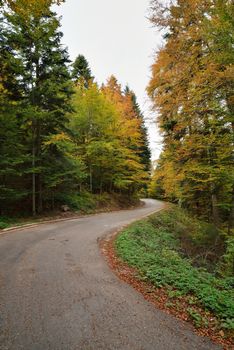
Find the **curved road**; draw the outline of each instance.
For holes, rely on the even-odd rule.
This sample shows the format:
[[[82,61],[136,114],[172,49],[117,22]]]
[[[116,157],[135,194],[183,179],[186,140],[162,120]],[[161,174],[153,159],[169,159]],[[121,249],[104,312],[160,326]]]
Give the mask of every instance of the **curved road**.
[[[208,350],[221,348],[212,344],[209,340],[196,336],[189,326],[158,310],[152,305],[144,300],[142,296],[129,286],[117,278],[107,266],[98,248],[97,239],[107,233],[117,229],[124,225],[162,208],[164,204],[153,200],[146,200],[146,205],[139,209],[100,214],[58,223],[43,224],[33,228],[29,228],[7,233],[0,236],[0,323],[1,330],[0,337],[0,349],[23,350],[162,350]]]

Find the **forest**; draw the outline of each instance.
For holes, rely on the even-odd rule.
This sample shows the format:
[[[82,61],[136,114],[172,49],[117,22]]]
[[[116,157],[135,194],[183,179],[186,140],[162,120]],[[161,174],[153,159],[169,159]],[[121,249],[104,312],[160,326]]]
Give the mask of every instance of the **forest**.
[[[110,193],[131,199],[136,198],[139,193],[153,197],[176,203],[200,218],[224,229],[231,237],[234,221],[234,176],[233,165],[234,95],[234,51],[233,47],[234,25],[234,5],[230,0],[185,0],[174,3],[151,0],[149,12],[151,23],[163,32],[163,43],[156,53],[147,90],[163,140],[163,148],[155,170],[151,168],[151,162],[147,131],[144,119],[135,94],[128,86],[122,87],[113,75],[99,87],[85,57],[79,53],[73,63],[70,59],[67,49],[62,43],[61,20],[51,8],[54,3],[59,4],[64,1],[41,0],[37,1],[15,0],[1,1],[0,93],[0,215],[35,215],[58,208],[62,203],[78,209],[82,204],[82,197],[86,201],[96,194]]]
[[[96,194],[113,194],[123,201],[130,201],[137,197],[138,191],[146,189],[150,168],[150,153],[144,119],[135,94],[128,86],[122,87],[114,76],[110,77],[106,83],[98,86],[85,57],[79,54],[74,62],[70,60],[67,50],[61,41],[63,35],[60,29],[60,19],[51,9],[52,1],[32,1],[18,0],[1,2],[1,36],[0,59],[1,78],[0,83],[0,196],[0,215],[36,215],[56,209],[65,204],[74,209],[81,209],[86,205],[91,205]]]
[[[147,92],[151,102],[154,121],[158,125],[162,139],[162,151],[158,160],[152,162],[145,119],[134,91],[128,86],[122,86],[114,75],[101,84],[97,83],[88,61],[82,53],[78,53],[75,60],[71,61],[67,49],[62,43],[61,20],[52,9],[65,1],[41,0],[0,0],[0,230],[8,226],[10,218],[23,217],[37,217],[57,211],[66,205],[71,211],[86,212],[113,199],[124,207],[139,204],[139,198],[146,196],[160,200],[167,204],[165,210],[129,226],[110,243],[118,258],[139,272],[138,283],[150,283],[150,293],[156,293],[156,299],[163,295],[164,305],[160,307],[187,320],[193,319],[194,324],[214,340],[230,346],[234,328],[234,304],[233,300],[234,272],[234,162],[233,155],[234,133],[234,2],[229,0],[179,0],[175,1],[151,0],[148,13],[151,24],[162,33],[162,41],[154,56]]]

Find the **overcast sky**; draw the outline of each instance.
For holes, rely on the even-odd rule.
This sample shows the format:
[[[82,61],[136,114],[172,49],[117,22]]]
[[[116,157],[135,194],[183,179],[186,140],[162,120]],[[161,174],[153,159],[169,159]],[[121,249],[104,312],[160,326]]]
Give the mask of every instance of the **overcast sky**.
[[[74,60],[79,54],[83,54],[89,62],[92,72],[99,84],[106,81],[109,76],[113,74],[124,87],[127,83],[136,94],[140,105],[148,122],[153,159],[158,158],[160,147],[160,142],[154,122],[155,116],[150,114],[145,89],[150,78],[150,67],[153,61],[154,53],[160,45],[161,41],[160,33],[153,29],[147,17],[147,13],[149,5],[149,0],[66,0],[66,3],[56,8],[56,12],[62,16],[62,30],[64,34],[63,41],[68,48],[71,59]]]

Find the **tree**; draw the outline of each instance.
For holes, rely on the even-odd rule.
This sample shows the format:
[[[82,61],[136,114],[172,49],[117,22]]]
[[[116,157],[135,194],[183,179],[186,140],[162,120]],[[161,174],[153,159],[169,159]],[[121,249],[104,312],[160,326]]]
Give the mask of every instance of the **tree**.
[[[137,98],[134,92],[130,90],[128,86],[125,87],[124,94],[127,100],[128,99],[129,99],[132,106],[132,109],[134,113],[136,118],[140,121],[141,144],[141,145],[138,149],[139,155],[141,159],[141,163],[145,166],[145,171],[149,173],[151,169],[151,153],[149,145],[148,137],[147,128],[145,124],[143,113],[142,113],[139,105],[137,101]]]
[[[122,87],[114,76],[111,76],[107,81],[106,85],[102,85],[102,90],[104,94],[109,101],[114,104],[115,107],[118,112],[121,123],[119,132],[120,132],[122,136],[123,142],[125,142],[125,147],[130,148],[128,149],[136,150],[140,142],[141,142],[140,137],[141,136],[140,131],[140,120],[137,118],[132,106],[131,97],[130,99],[128,95],[127,98],[122,91]]]
[[[125,162],[126,166],[126,173],[123,169],[123,173],[128,174],[129,178],[123,183],[129,184],[129,191],[133,192],[138,189],[144,187],[147,181],[147,170],[144,163],[141,158],[143,154],[142,149],[144,146],[144,140],[142,136],[142,125],[143,127],[142,119],[137,115],[133,101],[133,93],[122,92],[122,88],[115,77],[111,76],[108,80],[106,85],[102,85],[102,90],[108,100],[113,103],[119,115],[119,136],[121,139],[121,143],[127,153],[127,160],[129,157],[129,161]]]
[[[89,84],[91,83],[93,79],[92,75],[91,70],[89,67],[89,65],[86,59],[83,55],[79,55],[74,62],[72,66],[72,77],[75,84],[80,84],[84,86],[86,88],[88,88]]]
[[[21,125],[17,116],[20,108],[19,97],[20,94],[16,77],[13,68],[17,65],[17,60],[12,53],[14,48],[10,48],[4,35],[4,21],[5,19],[2,12],[0,14],[0,32],[1,36],[0,57],[0,197],[1,201],[0,208],[0,214],[4,214],[4,211],[13,205],[16,200],[22,200],[27,196],[28,192],[21,179],[25,175],[24,168],[25,164],[29,159],[23,141]],[[21,182],[19,187],[19,181]]]
[[[221,48],[220,44],[216,45],[217,39],[214,39],[215,32],[212,26],[220,21],[220,15],[225,9],[224,2],[216,1],[191,0],[179,1],[166,7],[157,1],[152,1],[152,22],[166,29],[165,40],[165,45],[159,52],[152,68],[152,77],[148,88],[148,92],[159,114],[158,121],[164,137],[164,145],[163,156],[160,160],[157,172],[166,197],[172,198],[195,212],[202,214],[217,223],[225,219],[231,207],[231,201],[233,162],[231,158],[233,133],[230,121],[231,112],[226,98],[229,94],[233,81],[230,74],[230,65],[226,59],[233,49],[230,43],[231,37],[224,30],[226,39],[218,39],[229,44],[225,46],[225,50],[230,53],[223,55],[216,55],[217,48]],[[224,27],[230,29],[233,25],[229,16],[221,16],[230,23]]]
[[[140,135],[138,128],[138,121],[127,118],[123,115],[127,108],[124,102],[124,95],[118,95],[117,80],[116,83],[116,91],[103,86],[101,90],[95,83],[90,83],[88,87],[84,89],[81,85],[77,85],[73,104],[74,112],[71,116],[70,126],[73,135],[73,139],[76,143],[79,150],[79,154],[89,170],[89,182],[88,187],[91,192],[110,192],[115,191],[129,194],[133,193],[142,186],[146,179],[146,175],[136,150]],[[114,92],[119,103],[117,105],[112,98]],[[136,146],[133,147],[133,141]]]
[[[28,161],[28,157],[25,151],[25,146],[23,145],[22,134],[19,130],[19,124],[17,118],[17,113],[18,107],[16,103],[9,101],[6,91],[1,84],[0,87],[0,162],[0,215],[3,215],[7,208],[11,207],[15,200],[16,201],[23,200],[28,193],[22,182],[19,187],[19,181],[24,173],[24,164]]]
[[[106,159],[109,150],[114,141],[115,125],[115,120],[116,114],[111,105],[107,103],[104,97],[100,92],[96,84],[89,84],[89,89],[83,89],[82,85],[77,85],[75,89],[76,92],[73,98],[73,105],[74,113],[71,114],[69,127],[73,136],[73,139],[77,146],[79,154],[86,165],[89,173],[89,182],[88,187],[91,192],[108,188],[111,175],[113,171],[112,163],[110,163],[110,158]]]
[[[15,13],[21,14],[20,15],[28,18],[28,21],[31,15],[40,17],[40,16],[44,14],[49,13],[50,5],[55,4],[59,5],[65,1],[63,0],[1,0],[0,2],[0,6],[4,6],[7,7],[8,11],[11,10]]]
[[[55,140],[66,133],[67,113],[71,111],[70,99],[72,95],[72,86],[67,66],[69,62],[67,51],[61,46],[61,39],[62,35],[59,31],[59,22],[54,13],[47,7],[45,12],[34,15],[33,11],[28,18],[19,11],[3,11],[4,19],[3,36],[6,49],[4,49],[4,61],[15,80],[8,79],[3,81],[3,86],[10,92],[12,100],[19,100],[20,108],[17,118],[24,135],[25,152],[31,156],[31,164],[27,163],[25,171],[32,176],[32,210],[33,214],[42,210],[43,198],[48,199],[48,186],[52,197],[62,183],[68,181],[66,177],[60,175],[70,171],[65,149],[60,148]],[[57,178],[61,177],[59,183],[54,182],[54,176],[57,171]]]

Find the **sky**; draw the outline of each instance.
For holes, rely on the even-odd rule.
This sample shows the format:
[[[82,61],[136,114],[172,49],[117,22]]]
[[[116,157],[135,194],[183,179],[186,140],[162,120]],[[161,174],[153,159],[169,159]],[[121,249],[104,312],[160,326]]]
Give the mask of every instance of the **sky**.
[[[153,62],[156,50],[159,48],[162,41],[160,33],[153,27],[147,18],[149,5],[149,0],[66,0],[65,4],[56,7],[56,12],[62,16],[61,25],[61,29],[64,34],[63,43],[67,46],[71,59],[74,60],[79,54],[83,54],[88,61],[93,74],[96,80],[99,84],[106,82],[107,78],[114,74],[123,87],[127,84],[137,94],[138,101],[145,116],[150,138],[150,144],[152,152],[152,160],[157,159],[160,153],[160,138],[157,131],[155,121],[156,117],[155,113],[150,112],[150,103],[145,90],[150,78],[150,68]]]

